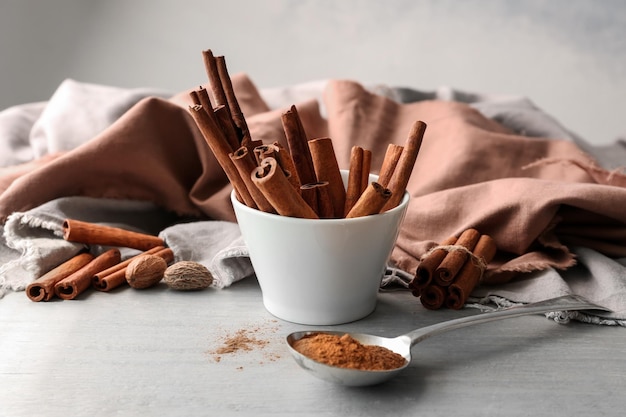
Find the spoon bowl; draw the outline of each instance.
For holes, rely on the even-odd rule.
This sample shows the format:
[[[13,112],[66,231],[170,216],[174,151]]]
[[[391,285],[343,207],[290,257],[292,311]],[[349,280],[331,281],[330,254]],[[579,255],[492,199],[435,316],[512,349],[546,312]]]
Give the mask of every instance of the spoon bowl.
[[[406,362],[400,367],[388,370],[364,370],[332,366],[312,359],[298,352],[293,346],[294,342],[309,335],[321,333],[342,336],[347,332],[314,330],[295,332],[288,335],[286,339],[290,351],[298,365],[320,379],[346,386],[363,386],[379,384],[392,378],[407,368],[411,361],[411,348],[416,344],[430,337],[455,329],[502,319],[558,311],[590,310],[611,311],[607,309],[592,303],[579,296],[569,295],[534,303],[510,307],[495,311],[460,318],[443,322],[417,329],[405,334],[392,338],[383,337],[361,333],[347,333],[352,337],[364,345],[377,345],[388,349],[404,357]]]

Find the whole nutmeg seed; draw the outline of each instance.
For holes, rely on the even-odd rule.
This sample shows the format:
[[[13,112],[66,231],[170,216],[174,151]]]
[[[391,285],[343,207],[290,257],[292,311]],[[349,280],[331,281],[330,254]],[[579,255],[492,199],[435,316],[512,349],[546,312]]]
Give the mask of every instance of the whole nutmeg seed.
[[[203,265],[199,263],[191,261],[180,261],[173,264],[167,268],[164,274],[164,281],[171,289],[178,290],[199,290],[209,287],[213,281],[213,277],[209,270]]]
[[[167,268],[167,262],[162,258],[160,256],[148,254],[149,255],[142,255],[130,262],[126,268],[125,276],[127,281],[130,286],[136,289],[141,289],[148,288],[158,283],[163,279],[164,273]]]

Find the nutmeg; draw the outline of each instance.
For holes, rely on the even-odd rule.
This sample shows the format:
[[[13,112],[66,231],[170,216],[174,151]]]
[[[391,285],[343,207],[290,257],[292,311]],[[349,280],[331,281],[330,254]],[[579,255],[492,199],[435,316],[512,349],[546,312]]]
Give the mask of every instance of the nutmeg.
[[[150,254],[140,256],[130,262],[126,268],[125,276],[127,281],[130,286],[136,289],[142,289],[150,287],[161,281],[167,268],[167,263],[162,257],[155,255]]]
[[[173,264],[166,269],[164,275],[164,281],[171,289],[178,290],[199,290],[209,287],[213,281],[213,277],[210,271],[203,265],[199,263],[191,261],[180,261]]]

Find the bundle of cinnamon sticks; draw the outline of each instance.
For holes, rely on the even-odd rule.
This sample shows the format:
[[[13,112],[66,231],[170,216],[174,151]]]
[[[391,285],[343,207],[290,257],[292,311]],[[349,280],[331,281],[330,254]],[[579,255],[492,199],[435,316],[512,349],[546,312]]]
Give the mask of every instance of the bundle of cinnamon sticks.
[[[238,104],[223,56],[214,56],[211,50],[204,50],[202,54],[212,94],[203,86],[189,93],[194,103],[189,110],[204,138],[225,172],[235,191],[238,200],[245,205],[262,211],[287,216],[313,219],[332,218],[349,218],[381,213],[397,206],[401,201],[418,154],[426,127],[423,121],[415,121],[404,146],[389,145],[377,182],[369,183],[372,156],[370,151],[357,146],[352,147],[347,186],[344,185],[331,138],[308,138],[294,104],[280,116],[288,147],[283,147],[278,140],[268,145],[252,139],[244,116]]]
[[[74,299],[90,287],[100,291],[109,291],[126,283],[126,266],[137,257],[148,254],[152,254],[162,257],[168,264],[174,260],[173,251],[165,246],[165,242],[159,237],[114,227],[106,226],[70,219],[66,219],[63,224],[63,236],[65,240],[85,244],[86,249],[91,245],[111,246],[112,248],[97,256],[93,255],[87,251],[83,251],[49,271],[27,286],[26,295],[33,301],[48,301],[56,296],[62,299],[69,300]],[[116,247],[123,247],[135,249],[142,251],[138,255],[122,261],[120,250]]]
[[[497,250],[495,242],[489,235],[480,234],[476,229],[467,229],[458,236],[450,237],[424,255],[409,286],[413,294],[420,297],[421,304],[428,309],[438,309],[444,306],[453,309],[458,309],[462,308],[473,290],[478,285],[483,274],[495,255]]]

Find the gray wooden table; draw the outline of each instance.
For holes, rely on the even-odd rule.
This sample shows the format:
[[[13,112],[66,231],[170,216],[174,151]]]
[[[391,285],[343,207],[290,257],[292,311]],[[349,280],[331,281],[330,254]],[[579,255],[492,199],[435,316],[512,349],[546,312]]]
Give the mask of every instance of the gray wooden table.
[[[172,292],[164,286],[142,291],[126,288],[110,293],[90,292],[77,300],[34,303],[22,293],[10,293],[0,300],[0,416],[253,416],[381,416],[385,415],[472,416],[622,416],[626,407],[626,329],[574,323],[562,326],[540,315],[515,318],[458,330],[429,339],[413,348],[414,362],[399,378],[375,387],[344,388],[316,379],[299,368],[290,356],[283,339],[290,332],[309,328],[274,318],[263,308],[259,286],[252,277],[226,289],[189,293]],[[469,314],[478,314],[477,310],[424,310],[417,299],[406,292],[380,293],[377,311],[360,321],[332,328],[338,330],[371,332],[392,337],[417,327]],[[239,340],[230,353],[225,348],[230,340]]]

